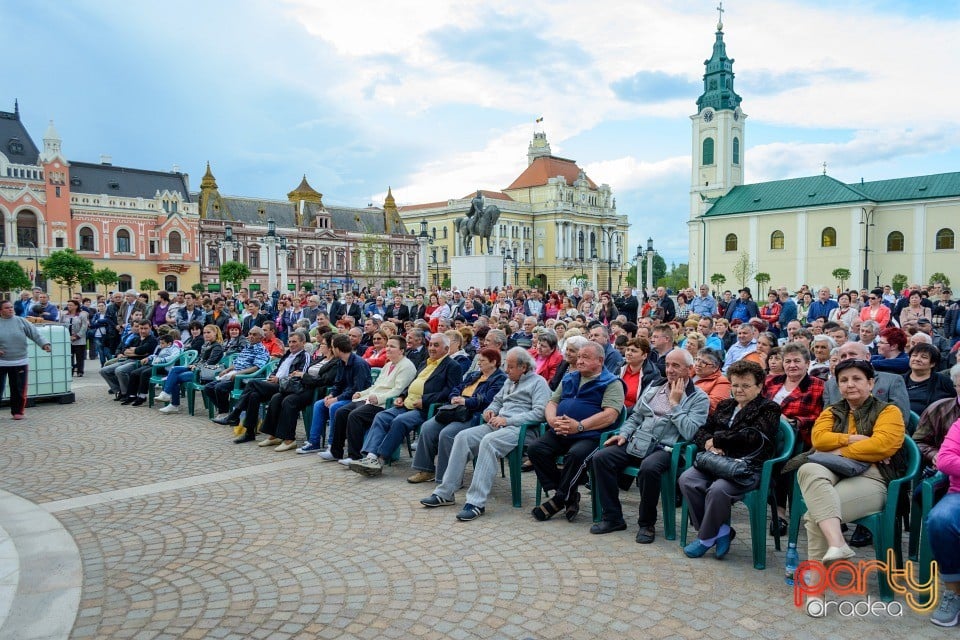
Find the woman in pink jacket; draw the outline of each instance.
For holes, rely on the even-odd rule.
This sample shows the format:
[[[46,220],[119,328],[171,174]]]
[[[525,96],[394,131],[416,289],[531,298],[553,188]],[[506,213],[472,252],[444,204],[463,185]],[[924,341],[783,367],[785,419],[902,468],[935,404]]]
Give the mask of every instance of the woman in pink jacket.
[[[924,526],[928,528],[930,542],[934,558],[938,562],[941,577],[945,584],[938,609],[932,614],[931,621],[936,625],[945,627],[957,625],[960,620],[960,421],[956,421],[950,428],[934,460],[938,470],[946,474],[949,478],[950,485],[948,493],[935,505],[928,515]]]

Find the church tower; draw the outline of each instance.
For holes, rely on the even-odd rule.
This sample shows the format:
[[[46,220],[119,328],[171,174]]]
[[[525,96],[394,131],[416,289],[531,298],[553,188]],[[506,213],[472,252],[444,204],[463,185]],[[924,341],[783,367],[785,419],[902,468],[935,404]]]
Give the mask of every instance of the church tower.
[[[728,58],[723,37],[722,8],[718,8],[722,19],[718,23],[711,57],[704,62],[703,92],[697,100],[697,113],[690,117],[692,125],[692,165],[689,234],[690,273],[691,282],[703,283],[707,276],[702,271],[703,231],[698,218],[709,209],[713,201],[744,182],[744,132],[746,116],[740,108],[741,98],[734,90],[733,58]]]

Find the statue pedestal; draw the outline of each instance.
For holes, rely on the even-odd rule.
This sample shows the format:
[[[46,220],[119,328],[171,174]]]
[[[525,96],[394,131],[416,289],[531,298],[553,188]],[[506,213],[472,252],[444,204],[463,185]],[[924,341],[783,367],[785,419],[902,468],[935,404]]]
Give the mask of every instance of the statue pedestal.
[[[503,287],[504,269],[504,257],[497,255],[472,255],[470,256],[455,256],[451,258],[451,285],[463,291],[471,287],[480,288]]]

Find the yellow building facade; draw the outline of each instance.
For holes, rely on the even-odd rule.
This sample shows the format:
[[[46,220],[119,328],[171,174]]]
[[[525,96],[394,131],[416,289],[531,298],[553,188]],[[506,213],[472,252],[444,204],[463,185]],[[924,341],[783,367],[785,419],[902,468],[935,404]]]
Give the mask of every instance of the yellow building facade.
[[[596,185],[573,160],[552,155],[545,133],[536,132],[528,148],[528,166],[510,185],[500,191],[480,190],[486,205],[496,204],[501,213],[491,238],[490,252],[504,257],[504,283],[516,286],[556,289],[583,286],[598,289],[617,288],[625,283],[626,263],[634,257],[627,240],[628,224],[626,216],[618,213],[611,188],[606,184]],[[465,215],[477,193],[473,192],[447,201],[400,206],[400,215],[408,229],[417,229],[425,222],[430,241],[427,257],[428,283],[439,287],[450,275],[450,262],[452,257],[478,251],[479,242],[475,238],[467,248],[456,235],[456,221]]]

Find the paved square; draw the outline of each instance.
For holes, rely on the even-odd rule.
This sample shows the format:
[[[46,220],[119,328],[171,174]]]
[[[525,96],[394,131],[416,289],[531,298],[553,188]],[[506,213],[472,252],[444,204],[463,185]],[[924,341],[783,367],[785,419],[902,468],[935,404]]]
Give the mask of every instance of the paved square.
[[[320,458],[232,443],[232,431],[199,416],[157,414],[156,409],[117,406],[93,370],[75,384],[78,400],[74,405],[43,404],[28,410],[28,419],[17,423],[0,413],[6,446],[0,452],[4,494],[0,505],[0,638],[569,638],[620,637],[695,638],[809,637],[934,638],[947,634],[905,607],[903,618],[880,617],[812,619],[792,606],[792,593],[783,581],[784,556],[769,541],[768,570],[752,569],[746,511],[738,505],[733,522],[740,533],[726,561],[686,559],[677,544],[661,536],[649,547],[634,544],[635,523],[625,532],[601,536],[589,535],[589,500],[578,521],[537,522],[527,513],[533,504],[534,475],[524,476],[524,509],[512,508],[507,480],[499,479],[485,516],[466,524],[454,520],[455,508],[424,509],[417,503],[433,486],[407,484],[410,460],[406,455],[379,478],[368,479]],[[626,514],[636,513],[637,491],[623,496]]]

